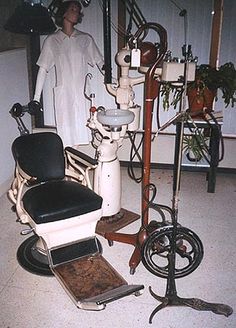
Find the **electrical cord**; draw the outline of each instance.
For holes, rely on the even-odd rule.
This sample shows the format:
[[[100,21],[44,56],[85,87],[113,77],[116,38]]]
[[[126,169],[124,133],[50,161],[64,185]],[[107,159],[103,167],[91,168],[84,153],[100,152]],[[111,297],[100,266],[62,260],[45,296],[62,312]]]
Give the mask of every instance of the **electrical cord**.
[[[91,142],[92,147],[97,150],[98,146],[95,141],[96,141],[100,144],[102,141],[102,137],[101,133],[97,130],[91,130],[92,139]]]
[[[122,25],[117,22],[115,24],[115,20],[114,18],[110,13],[110,16],[111,26],[114,31],[117,35],[122,37],[126,37],[126,31],[123,27]],[[98,0],[99,5],[102,12],[103,12],[103,4],[102,0]]]
[[[206,119],[208,118],[205,116],[203,118],[208,124],[211,129],[211,125],[210,120],[211,118],[213,122],[214,122],[219,134],[219,139],[221,146],[221,156],[219,156],[218,161],[219,162],[223,160],[224,156],[224,142],[221,129],[219,124],[217,120],[211,111],[210,111],[206,113],[210,116],[210,119]]]
[[[202,135],[201,130],[201,128],[197,127],[197,126],[191,118],[192,123],[194,126],[194,131],[192,128],[188,120],[187,123],[186,121],[189,131],[194,134],[193,135],[192,137],[193,137],[195,141],[199,148],[199,151],[204,159],[206,160],[208,164],[211,164],[211,162],[207,156],[206,157],[206,153],[210,155],[211,155],[211,145],[210,145],[209,149],[207,145],[204,141],[204,145],[202,145],[197,137]],[[211,112],[206,113],[208,114],[215,124],[215,125],[217,128],[219,134],[219,138],[221,146],[221,154],[217,159],[217,163],[219,163],[224,157],[224,143],[222,134],[220,126],[218,122],[214,116]],[[203,118],[205,122],[207,122],[208,125],[211,129],[211,126],[210,119],[207,119],[205,115]]]
[[[126,39],[128,39],[130,37],[132,29],[132,23],[134,12],[134,1],[132,0],[132,4],[129,18],[129,22],[126,30]]]
[[[211,118],[215,124],[218,130],[219,136],[221,147],[221,156],[219,158],[219,162],[223,160],[224,156],[224,142],[222,133],[221,128],[217,120],[213,114],[214,113],[210,112],[208,114]],[[209,121],[208,119],[208,122],[210,125]]]
[[[128,169],[127,168],[129,177],[137,183],[139,183],[142,181],[143,177],[143,161],[141,156],[139,153],[140,147],[142,146],[143,142],[143,137],[144,139],[143,133],[141,139],[137,147],[136,146],[135,141],[137,134],[137,132],[131,133],[129,130],[127,133],[131,143],[130,155]],[[141,173],[139,177],[137,177],[134,171],[134,169],[133,162],[135,157],[137,157],[139,162],[141,165]]]
[[[128,133],[127,131],[128,137],[131,143],[130,155],[128,169],[128,173],[129,177],[137,183],[139,183],[142,181],[143,177],[143,161],[141,156],[139,153],[139,151],[143,143],[144,137],[143,133],[140,141],[137,147],[136,146],[135,140],[137,135],[137,132],[130,133],[132,132],[128,131]],[[141,165],[141,175],[138,177],[135,175],[133,163],[133,162],[136,156],[137,157],[139,162]],[[160,105],[159,107],[160,101],[158,97],[157,98],[156,112],[157,112],[156,117],[157,127],[159,131],[160,125]]]
[[[157,113],[156,116],[157,130],[159,130],[161,126],[160,121],[160,97],[161,96],[157,97],[157,101],[156,110],[157,108],[156,113]]]
[[[135,141],[137,134],[137,132],[130,133],[132,132],[128,131],[127,132],[127,133],[131,143],[130,155],[128,169],[128,173],[129,177],[137,183],[138,183],[142,182],[143,178],[143,161],[141,156],[139,153],[140,147],[142,146],[144,138],[144,134],[142,132],[142,136],[140,141],[137,147],[136,146]],[[139,162],[141,165],[141,175],[138,177],[135,175],[133,163],[135,157],[137,157]],[[159,104],[160,104],[159,97],[157,97],[157,114],[156,118],[157,120],[157,124],[158,130],[160,127],[159,108],[160,107]]]

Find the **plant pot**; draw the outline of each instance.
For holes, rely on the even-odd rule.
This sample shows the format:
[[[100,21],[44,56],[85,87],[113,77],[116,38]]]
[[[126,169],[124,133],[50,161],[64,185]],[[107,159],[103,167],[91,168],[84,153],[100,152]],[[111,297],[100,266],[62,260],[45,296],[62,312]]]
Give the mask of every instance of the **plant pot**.
[[[203,112],[208,111],[208,112],[213,110],[213,103],[214,99],[216,96],[216,91],[212,91],[206,87],[204,89],[196,88],[189,88],[187,91],[188,100],[190,113],[194,118],[204,118],[205,113]]]
[[[189,150],[190,151],[186,152],[186,158],[191,162],[195,162],[195,163],[200,161],[203,157],[203,156],[199,154],[196,156],[193,151]]]

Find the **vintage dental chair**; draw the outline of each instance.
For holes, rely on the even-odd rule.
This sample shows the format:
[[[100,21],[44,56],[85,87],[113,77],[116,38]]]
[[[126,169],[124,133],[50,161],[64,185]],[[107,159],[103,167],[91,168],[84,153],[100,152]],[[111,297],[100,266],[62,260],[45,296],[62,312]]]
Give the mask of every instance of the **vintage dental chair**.
[[[101,245],[95,235],[96,224],[102,216],[102,198],[91,190],[89,180],[89,170],[96,168],[96,160],[69,147],[64,150],[61,139],[57,134],[50,132],[21,135],[12,143],[12,152],[16,163],[15,176],[9,193],[9,197],[13,203],[19,221],[24,224],[28,224],[30,228],[23,230],[21,234],[27,234],[33,232],[33,236],[25,240],[18,249],[17,257],[20,264],[27,270],[37,274],[47,275],[54,274],[69,294],[79,308],[98,310],[103,309],[108,302],[130,294],[139,295],[144,286],[136,285],[129,285],[101,255],[102,250]]]

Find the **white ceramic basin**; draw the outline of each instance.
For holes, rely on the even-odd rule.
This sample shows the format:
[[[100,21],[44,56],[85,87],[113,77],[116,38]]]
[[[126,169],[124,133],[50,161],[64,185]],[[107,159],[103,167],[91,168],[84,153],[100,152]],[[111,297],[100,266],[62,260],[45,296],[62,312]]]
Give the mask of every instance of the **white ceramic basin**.
[[[112,127],[119,127],[123,125],[126,125],[130,123],[134,120],[134,113],[128,110],[118,109],[107,109],[109,110],[105,110],[98,112],[97,117],[98,120],[101,124],[106,125]]]

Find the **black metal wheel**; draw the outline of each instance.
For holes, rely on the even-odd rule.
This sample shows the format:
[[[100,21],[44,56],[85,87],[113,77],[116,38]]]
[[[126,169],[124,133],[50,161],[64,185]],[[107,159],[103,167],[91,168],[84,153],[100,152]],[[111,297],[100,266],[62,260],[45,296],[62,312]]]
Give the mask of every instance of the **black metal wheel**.
[[[36,246],[36,244],[39,238],[37,235],[33,235],[27,239],[22,243],[18,249],[17,254],[17,259],[20,265],[26,270],[34,274],[45,276],[52,276],[53,274],[48,264],[48,261],[47,256],[44,255],[39,252]]]
[[[142,246],[142,261],[147,270],[153,274],[162,278],[168,278],[168,255],[170,251],[172,237],[173,235],[173,226],[167,226],[156,230],[150,234]],[[203,257],[203,246],[201,241],[197,235],[192,231],[179,225],[176,229],[176,245],[175,268],[175,278],[181,278],[189,274],[195,270],[199,265]]]

